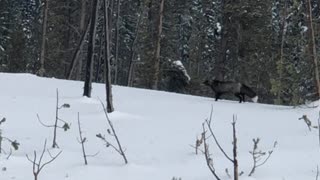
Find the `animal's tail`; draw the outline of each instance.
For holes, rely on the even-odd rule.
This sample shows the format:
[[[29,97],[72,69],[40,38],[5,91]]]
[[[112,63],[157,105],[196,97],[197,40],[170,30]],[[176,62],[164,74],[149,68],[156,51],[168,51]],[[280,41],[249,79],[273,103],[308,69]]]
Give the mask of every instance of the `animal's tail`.
[[[240,92],[243,93],[252,99],[252,101],[256,103],[258,101],[258,97],[256,93],[257,92],[255,92],[249,87],[243,84],[242,85],[240,89]]]

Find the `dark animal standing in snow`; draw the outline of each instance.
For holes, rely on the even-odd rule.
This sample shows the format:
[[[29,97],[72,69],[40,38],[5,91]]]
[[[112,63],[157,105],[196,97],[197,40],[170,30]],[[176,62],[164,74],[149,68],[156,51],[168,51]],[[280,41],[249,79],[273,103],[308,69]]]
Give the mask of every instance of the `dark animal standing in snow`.
[[[245,102],[245,95],[251,98],[253,102],[257,102],[258,98],[257,94],[249,87],[241,83],[237,82],[227,81],[211,80],[207,80],[202,83],[210,87],[215,93],[215,100],[217,101],[223,93],[224,94],[229,93],[233,93],[235,96],[239,98],[239,102]]]

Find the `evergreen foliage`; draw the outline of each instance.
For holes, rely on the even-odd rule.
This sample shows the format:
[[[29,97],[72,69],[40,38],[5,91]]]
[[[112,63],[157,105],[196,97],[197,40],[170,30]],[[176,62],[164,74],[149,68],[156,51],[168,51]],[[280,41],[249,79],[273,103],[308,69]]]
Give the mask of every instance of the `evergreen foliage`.
[[[189,1],[179,0],[166,0],[164,4],[162,32],[160,40],[160,64],[158,89],[168,91],[207,96],[212,96],[212,91],[201,84],[204,79],[234,80],[247,84],[255,90],[259,96],[259,101],[265,103],[287,104],[294,105],[317,99],[317,89],[314,76],[314,65],[311,55],[310,38],[308,25],[307,2],[300,0],[259,0],[255,1],[245,0],[238,1],[228,0],[193,0]],[[148,88],[152,87],[155,72],[154,68],[157,38],[160,2],[153,0],[109,0],[111,16],[110,28],[111,74],[113,83],[121,85]],[[4,72],[35,73],[40,69],[40,48],[43,18],[43,0],[0,0],[0,71]],[[91,18],[92,1],[82,0],[70,1],[56,0],[49,0],[48,12],[45,61],[46,77],[67,78],[68,70],[77,47],[84,30],[83,24],[88,22]],[[104,50],[103,18],[97,19],[97,32],[95,38],[93,78],[95,82],[103,82]],[[320,30],[320,1],[312,0],[311,4],[316,47],[318,53],[320,49]],[[76,64],[77,75],[71,77],[80,80],[84,79],[88,39],[88,35]],[[191,82],[185,83],[183,73],[177,73],[171,63],[177,60],[181,61],[187,73],[191,78]],[[99,14],[103,14],[103,9],[99,9]]]

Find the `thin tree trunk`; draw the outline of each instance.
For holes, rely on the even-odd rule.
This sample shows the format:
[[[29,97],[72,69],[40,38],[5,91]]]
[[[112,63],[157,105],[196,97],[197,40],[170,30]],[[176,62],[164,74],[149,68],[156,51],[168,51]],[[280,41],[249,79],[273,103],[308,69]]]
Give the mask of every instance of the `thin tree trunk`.
[[[224,80],[226,72],[225,64],[227,60],[228,39],[228,33],[230,26],[228,23],[229,23],[229,17],[226,12],[225,14],[227,4],[228,3],[223,1],[222,4],[223,11],[222,18],[222,29],[220,42],[219,55],[218,61],[216,67],[215,65],[214,74],[215,78],[219,80]]]
[[[133,81],[134,65],[135,53],[136,49],[135,46],[136,48],[136,43],[138,39],[140,23],[142,19],[143,15],[143,14],[142,10],[141,13],[137,21],[135,28],[135,36],[131,46],[131,53],[129,65],[127,81],[127,86],[132,87],[133,85]]]
[[[284,49],[285,40],[287,29],[287,23],[286,19],[287,15],[287,4],[288,3],[284,2],[285,3],[284,16],[283,14],[282,25],[281,45],[280,50],[280,57],[278,66],[279,82],[278,80],[279,85],[277,95],[277,100],[279,104],[281,104],[282,90],[282,85],[283,73],[283,69],[284,61],[283,63]]]
[[[316,81],[317,91],[318,99],[320,96],[320,87],[319,72],[317,58],[316,46],[314,33],[313,24],[312,9],[311,2],[312,1],[308,0],[307,9],[308,10],[307,14],[309,29],[309,38],[311,54],[311,58],[312,58],[314,62],[315,79]]]
[[[100,80],[100,81],[99,81],[99,77],[101,69],[102,60],[101,59],[103,58],[101,58],[103,55],[104,48],[103,46],[103,42],[104,41],[100,40],[99,47],[99,52],[96,58],[97,59],[95,76],[94,80],[95,78],[95,82],[100,82],[101,82],[101,79]]]
[[[104,76],[106,92],[107,112],[109,112],[109,113],[114,111],[112,95],[111,75],[110,60],[111,55],[110,54],[110,19],[109,2],[108,0],[104,0],[104,22],[105,46],[105,56],[104,61],[105,59],[104,66]]]
[[[95,37],[96,31],[96,23],[98,15],[98,0],[93,0],[92,13],[92,19],[90,25],[89,36],[88,49],[87,58],[86,71],[85,78],[84,91],[83,95],[89,97],[91,97],[92,83],[93,64],[94,58]]]
[[[93,20],[90,20],[87,25],[86,27],[86,31],[83,32],[79,43],[77,47],[75,52],[74,52],[72,60],[68,71],[67,78],[67,79],[71,79],[73,72],[77,63],[78,60],[79,62],[79,66],[81,62],[81,67],[79,67],[78,67],[79,69],[77,70],[79,70],[77,74],[77,78],[76,79],[80,80],[81,77],[82,64],[81,56],[81,51],[85,42],[85,40],[87,36],[91,22]]]
[[[160,2],[159,13],[159,17],[157,26],[157,30],[156,43],[154,57],[154,65],[153,69],[154,71],[152,75],[152,89],[158,89],[159,78],[160,72],[160,56],[161,44],[161,40],[163,21],[163,14],[164,4],[164,0],[161,0]]]
[[[121,0],[118,0],[117,3],[117,8],[116,21],[115,38],[115,60],[114,65],[115,69],[114,78],[114,84],[117,84],[118,80],[118,65],[119,49],[119,30],[120,26],[119,24],[120,10]]]
[[[85,33],[86,32],[88,28],[87,29],[88,25],[86,23],[86,11],[87,7],[86,4],[86,0],[81,0],[81,10],[80,27],[80,31],[81,33]],[[81,80],[81,76],[82,70],[83,61],[82,54],[83,53],[80,49],[80,54],[78,58],[78,65],[76,73],[76,75],[75,79],[77,80]],[[81,47],[80,47],[81,49],[83,48]]]
[[[49,0],[44,0],[43,20],[42,27],[42,39],[41,44],[40,61],[40,68],[38,72],[38,73],[40,76],[44,76],[45,72],[45,68],[44,65],[45,61],[46,45],[47,28],[48,10],[49,4]]]
[[[61,62],[59,63],[64,64],[64,78],[66,78],[68,74],[68,65],[69,64],[65,63],[69,61],[70,57],[69,53],[65,53],[65,59],[60,59]],[[66,34],[66,39],[64,43],[65,43],[64,45],[64,49],[67,50],[70,48],[71,32],[70,26],[69,28],[68,26],[68,30]],[[67,11],[68,16],[68,20],[67,20],[68,22],[66,23],[70,24],[73,22],[71,22],[72,20],[72,16],[71,18],[72,12],[71,8],[68,8],[68,13]],[[70,1],[69,3],[68,1],[68,6],[72,6]]]

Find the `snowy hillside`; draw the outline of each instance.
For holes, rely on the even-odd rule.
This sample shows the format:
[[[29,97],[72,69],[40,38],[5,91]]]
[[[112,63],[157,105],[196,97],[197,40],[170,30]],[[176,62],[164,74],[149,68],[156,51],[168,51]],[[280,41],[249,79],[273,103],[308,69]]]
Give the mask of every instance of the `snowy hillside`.
[[[298,120],[302,115],[306,115],[316,126],[318,117],[319,108],[276,106],[262,104],[248,103],[240,104],[234,101],[221,100],[216,103],[213,98],[208,98],[115,86],[113,87],[115,112],[110,115],[130,164],[125,165],[121,156],[111,148],[106,148],[103,142],[95,136],[99,133],[107,135],[108,125],[102,108],[98,98],[105,100],[104,85],[100,84],[93,84],[93,94],[91,99],[82,97],[83,83],[81,82],[42,78],[27,74],[10,74],[0,73],[0,119],[6,117],[6,122],[0,125],[2,135],[20,143],[19,150],[15,151],[7,161],[5,153],[0,155],[0,180],[33,180],[32,165],[26,158],[26,153],[32,160],[34,150],[40,155],[46,138],[47,145],[52,155],[57,154],[62,149],[62,154],[53,162],[44,167],[39,176],[39,180],[170,180],[175,177],[185,180],[210,180],[214,179],[208,168],[203,154],[196,155],[190,145],[194,145],[197,137],[200,137],[204,120],[209,117],[213,105],[213,129],[222,146],[228,154],[232,155],[232,128],[231,124],[233,115],[237,115],[237,125],[239,170],[244,172],[240,180],[312,180],[316,178],[317,167],[320,163],[320,151],[318,139],[318,129],[314,129],[310,132],[303,120]],[[64,108],[59,111],[60,118],[72,124],[69,131],[58,130],[57,141],[60,149],[51,149],[53,129],[45,127],[38,122],[37,113],[44,124],[53,124],[55,119],[56,93],[58,87],[61,106],[64,102],[70,104],[70,108]],[[259,148],[264,151],[271,150],[276,140],[278,144],[269,160],[250,177],[247,176],[252,167],[252,157],[249,152],[253,147],[252,138],[261,138]],[[226,167],[232,175],[232,165],[219,150],[212,139],[208,139],[209,144],[217,174],[224,180],[230,179],[225,172]],[[81,146],[77,140],[79,136],[77,121],[79,111],[83,134],[88,141],[85,145],[88,154],[100,153],[93,157],[88,157],[88,166],[84,165]],[[1,146],[7,152],[10,148],[10,144],[5,140]],[[46,153],[43,162],[51,158]],[[111,136],[106,136],[109,140],[114,142]]]

